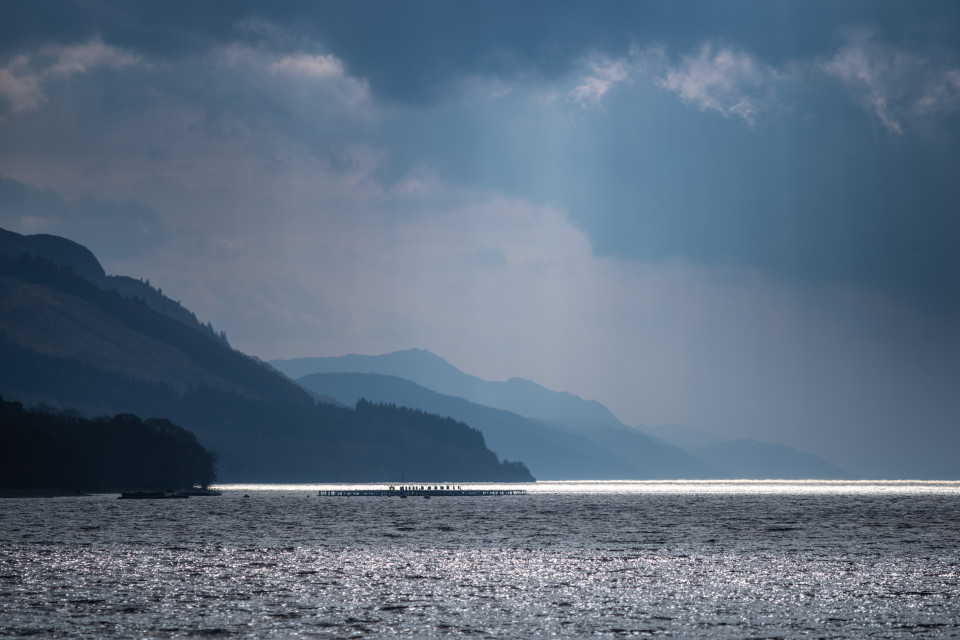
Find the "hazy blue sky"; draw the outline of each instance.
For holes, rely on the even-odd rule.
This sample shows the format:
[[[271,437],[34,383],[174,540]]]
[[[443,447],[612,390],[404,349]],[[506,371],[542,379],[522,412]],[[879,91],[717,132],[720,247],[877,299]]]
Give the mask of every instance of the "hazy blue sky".
[[[889,465],[906,475],[925,468],[960,474],[960,107],[960,3],[952,2],[421,2],[417,3],[9,2],[0,4],[0,226],[23,233],[53,232],[81,241],[100,257],[108,271],[146,278],[227,333],[235,346],[264,358],[371,353],[421,346],[488,380],[519,376],[603,402],[630,424],[678,423],[809,448],[857,472]]]

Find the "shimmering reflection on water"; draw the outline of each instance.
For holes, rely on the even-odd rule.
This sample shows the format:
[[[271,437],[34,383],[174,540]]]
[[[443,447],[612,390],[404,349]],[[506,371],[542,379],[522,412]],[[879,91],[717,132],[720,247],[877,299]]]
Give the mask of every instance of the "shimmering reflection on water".
[[[315,486],[235,487],[218,498],[157,501],[117,501],[114,496],[0,501],[0,636],[103,637],[248,636],[252,637],[449,636],[511,637],[604,635],[697,638],[788,637],[960,637],[960,483],[853,484],[807,483],[562,483],[536,485],[528,496],[491,498],[319,498]]]

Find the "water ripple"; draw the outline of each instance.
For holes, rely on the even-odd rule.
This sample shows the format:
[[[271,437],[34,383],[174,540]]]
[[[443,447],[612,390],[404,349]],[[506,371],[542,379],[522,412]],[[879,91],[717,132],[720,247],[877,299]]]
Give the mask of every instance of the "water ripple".
[[[721,638],[766,637],[907,637],[960,635],[960,490],[891,490],[889,485],[856,485],[853,491],[811,489],[798,483],[762,487],[728,483],[702,491],[689,490],[705,483],[641,485],[641,490],[625,490],[623,483],[587,484],[589,490],[539,486],[527,496],[496,498],[448,498],[426,501],[383,498],[319,498],[306,487],[228,489],[222,497],[159,501],[121,501],[105,496],[0,501],[0,637],[238,637],[453,636],[516,637],[565,636]]]

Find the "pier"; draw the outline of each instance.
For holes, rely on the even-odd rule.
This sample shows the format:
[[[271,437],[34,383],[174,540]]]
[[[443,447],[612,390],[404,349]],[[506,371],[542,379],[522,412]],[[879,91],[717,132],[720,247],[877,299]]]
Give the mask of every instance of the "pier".
[[[403,498],[410,497],[460,497],[493,496],[527,495],[527,491],[522,489],[464,489],[457,485],[392,485],[384,489],[344,489],[322,490],[317,491],[319,496],[344,496],[397,497]]]

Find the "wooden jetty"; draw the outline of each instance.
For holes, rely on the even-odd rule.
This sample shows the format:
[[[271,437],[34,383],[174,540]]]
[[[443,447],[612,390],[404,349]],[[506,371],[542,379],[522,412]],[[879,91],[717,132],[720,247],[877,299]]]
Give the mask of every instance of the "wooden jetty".
[[[318,490],[318,496],[344,496],[397,497],[401,498],[414,497],[430,498],[435,497],[459,497],[492,496],[526,495],[528,491],[521,489],[464,489],[458,485],[391,485],[387,488],[375,489],[344,489]]]

